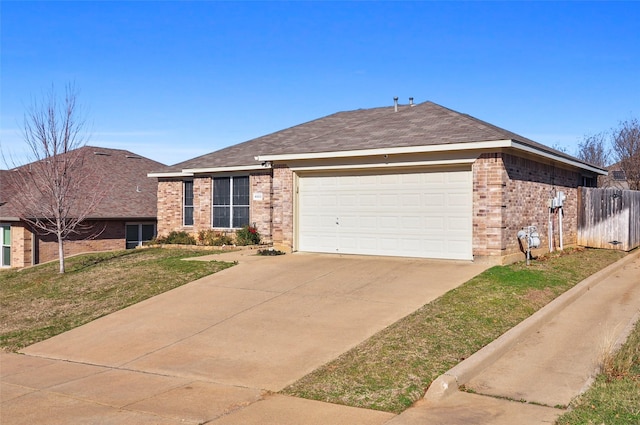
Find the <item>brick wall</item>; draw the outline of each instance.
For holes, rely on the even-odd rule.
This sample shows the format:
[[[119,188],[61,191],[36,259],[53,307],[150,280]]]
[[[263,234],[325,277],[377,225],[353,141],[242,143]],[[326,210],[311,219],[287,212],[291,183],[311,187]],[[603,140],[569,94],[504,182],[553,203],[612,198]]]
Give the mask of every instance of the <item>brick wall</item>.
[[[11,237],[10,259],[11,263],[11,267],[26,267],[32,265],[32,234],[28,227],[26,227],[24,223],[11,223],[10,227]]]
[[[173,179],[160,179],[158,186],[158,236],[165,236],[172,231],[186,231],[197,237],[199,230],[207,230],[212,228],[212,176],[194,177],[194,226],[183,226],[182,210],[183,188],[183,180]],[[272,192],[270,171],[267,170],[250,174],[250,223],[255,224],[264,241],[271,241],[272,226],[271,221],[271,206]],[[262,194],[262,200],[254,199],[253,193],[258,193]]]
[[[159,179],[157,192],[158,206],[157,210],[158,218],[158,225],[157,229],[158,236],[165,236],[169,233],[174,230],[178,231],[183,229],[182,208],[183,185],[182,180]]]
[[[473,170],[474,177],[473,194],[474,203],[473,218],[474,239],[473,244],[474,255],[487,256],[505,256],[520,252],[516,234],[523,226],[536,225],[542,238],[541,249],[548,249],[549,242],[548,235],[548,199],[556,195],[556,191],[563,191],[566,196],[563,221],[563,240],[565,245],[575,244],[577,240],[577,187],[580,181],[580,176],[578,172],[535,161],[531,159],[504,153],[484,154],[474,163]],[[554,227],[554,247],[559,246],[556,215]]]
[[[88,252],[105,251],[122,249],[126,249],[125,236],[125,221],[98,221],[86,223],[89,227],[79,234],[73,235],[65,242],[64,246],[65,256],[70,255]],[[53,260],[58,259],[58,243],[54,235],[37,235],[37,255],[38,263],[42,263]]]
[[[250,177],[250,221],[256,225],[258,231],[262,237],[263,244],[272,241],[271,207],[272,191],[272,182],[271,173],[268,171],[260,174],[252,174]],[[253,199],[255,194],[263,199]]]
[[[293,217],[294,209],[293,205],[294,187],[294,174],[287,166],[276,166],[273,170],[273,242],[280,249],[292,250],[293,244]]]
[[[198,231],[205,229],[210,229],[212,225],[212,179],[209,177],[197,177],[193,179],[194,187],[194,227],[186,227],[187,230],[190,229],[197,235]]]

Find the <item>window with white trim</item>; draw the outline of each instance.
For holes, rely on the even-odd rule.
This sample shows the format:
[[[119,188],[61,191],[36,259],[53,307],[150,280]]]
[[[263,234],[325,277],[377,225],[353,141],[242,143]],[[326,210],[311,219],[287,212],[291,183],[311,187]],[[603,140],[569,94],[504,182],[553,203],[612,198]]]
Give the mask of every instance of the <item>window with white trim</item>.
[[[193,226],[194,222],[194,213],[194,192],[193,188],[194,188],[192,180],[185,180],[183,183],[183,226]]]
[[[249,176],[234,176],[232,177],[213,177],[213,228],[240,228],[249,224],[250,191]]]
[[[2,224],[0,227],[1,234],[0,237],[1,239],[0,266],[5,267],[11,267],[11,226],[8,224]]]

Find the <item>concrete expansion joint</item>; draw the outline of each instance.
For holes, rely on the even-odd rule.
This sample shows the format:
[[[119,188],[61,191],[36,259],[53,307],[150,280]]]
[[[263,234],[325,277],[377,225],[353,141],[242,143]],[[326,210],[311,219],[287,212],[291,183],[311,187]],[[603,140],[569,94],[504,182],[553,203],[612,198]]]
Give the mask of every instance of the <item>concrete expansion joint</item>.
[[[551,408],[559,410],[566,410],[568,406],[560,405],[555,405],[553,406],[546,403],[539,402],[523,399],[525,398],[518,399],[511,397],[485,393],[479,392],[469,389],[464,388],[462,385],[459,389],[460,391],[476,395],[515,403],[532,405]]]

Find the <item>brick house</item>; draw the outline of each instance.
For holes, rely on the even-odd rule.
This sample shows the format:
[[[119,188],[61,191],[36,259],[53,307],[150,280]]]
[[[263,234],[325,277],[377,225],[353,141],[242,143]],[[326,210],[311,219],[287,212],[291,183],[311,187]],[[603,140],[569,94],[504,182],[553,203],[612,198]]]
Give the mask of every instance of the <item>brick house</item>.
[[[158,180],[158,234],[163,235],[174,230],[195,233],[204,229],[232,230],[253,223],[264,239],[287,251],[298,251],[471,260],[487,256],[499,263],[522,255],[516,233],[525,226],[536,225],[543,240],[542,246],[557,247],[557,235],[548,233],[549,223],[560,210],[549,210],[549,200],[561,191],[565,194],[563,232],[565,245],[576,244],[577,186],[592,186],[606,171],[501,128],[430,102],[416,104],[410,99],[410,104],[341,112],[213,152],[149,174]]]
[[[65,254],[70,255],[85,252],[132,248],[154,237],[156,232],[157,184],[155,180],[147,178],[147,173],[165,166],[160,163],[140,156],[125,150],[110,149],[85,145],[72,153],[81,155],[81,166],[74,172],[91,177],[81,183],[82,193],[87,193],[87,201],[93,193],[100,193],[100,197],[94,210],[83,224],[80,232],[71,236],[65,243]],[[26,192],[14,187],[19,181],[11,177],[11,173],[28,172],[35,163],[0,172],[0,231],[2,231],[2,252],[0,262],[1,267],[22,267],[58,259],[58,245],[55,236],[37,233],[24,219],[20,218],[25,216],[22,205],[15,199]]]

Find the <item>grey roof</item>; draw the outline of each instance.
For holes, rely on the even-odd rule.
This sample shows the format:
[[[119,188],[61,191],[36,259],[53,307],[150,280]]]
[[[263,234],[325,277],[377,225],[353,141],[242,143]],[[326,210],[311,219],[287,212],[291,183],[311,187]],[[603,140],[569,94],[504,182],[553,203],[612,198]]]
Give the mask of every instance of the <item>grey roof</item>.
[[[501,140],[513,140],[540,150],[571,160],[582,162],[571,156],[504,129],[498,127],[468,115],[457,112],[429,101],[420,104],[408,105],[400,105],[396,113],[393,106],[340,112],[188,160],[157,171],[162,172],[178,172],[185,169],[257,165],[254,156],[265,155],[292,154],[350,151],[368,149],[421,146]]]
[[[82,156],[82,166],[78,171],[87,177],[82,183],[82,192],[89,194],[97,192],[101,194],[99,202],[94,211],[90,214],[90,218],[101,219],[155,219],[157,215],[157,180],[147,178],[147,174],[153,170],[160,169],[165,165],[126,150],[110,149],[100,147],[84,146],[77,150]],[[20,216],[19,205],[12,199],[20,195],[20,190],[12,190],[10,173],[17,172],[22,172],[29,169],[30,163],[10,170],[3,170],[0,174],[0,218],[12,218]]]

